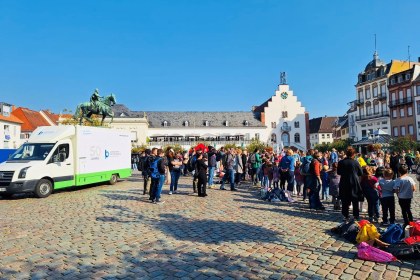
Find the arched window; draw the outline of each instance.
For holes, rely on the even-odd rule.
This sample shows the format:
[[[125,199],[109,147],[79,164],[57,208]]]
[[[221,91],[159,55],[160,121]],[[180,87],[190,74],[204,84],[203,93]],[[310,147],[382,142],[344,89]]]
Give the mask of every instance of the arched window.
[[[290,137],[289,133],[282,133],[281,137],[282,143],[283,141],[283,146],[290,146]]]
[[[277,137],[275,133],[274,132],[271,136],[271,142],[273,143],[277,143]]]
[[[209,125],[209,121],[206,120],[204,123],[204,124],[207,128]]]
[[[167,121],[163,121],[163,126],[166,127],[168,126],[168,122]]]
[[[296,143],[300,143],[300,134],[299,133],[295,133],[294,138],[294,142]]]
[[[189,126],[189,122],[187,121],[185,121],[184,124],[185,127],[188,127]]]

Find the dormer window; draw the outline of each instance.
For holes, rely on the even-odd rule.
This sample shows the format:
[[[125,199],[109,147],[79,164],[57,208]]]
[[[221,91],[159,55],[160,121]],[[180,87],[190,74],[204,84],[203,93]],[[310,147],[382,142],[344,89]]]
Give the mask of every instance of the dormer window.
[[[391,82],[391,85],[394,85],[395,83],[395,78],[392,78],[390,82]]]
[[[208,127],[209,125],[209,121],[206,120],[204,123],[204,126]]]
[[[408,80],[412,77],[411,76],[410,74],[406,74],[406,80]]]
[[[168,122],[167,121],[163,121],[163,126],[166,127],[168,126]]]
[[[123,112],[122,114],[121,112],[120,117],[125,117],[126,116]]]
[[[225,126],[228,127],[229,126],[229,122],[227,121],[225,121]]]
[[[398,83],[402,82],[403,81],[403,77],[401,76],[402,75],[398,76]]]
[[[245,126],[249,126],[249,122],[246,120],[245,119],[244,124]]]
[[[185,121],[184,124],[185,127],[188,127],[189,126],[189,122],[187,121]]]

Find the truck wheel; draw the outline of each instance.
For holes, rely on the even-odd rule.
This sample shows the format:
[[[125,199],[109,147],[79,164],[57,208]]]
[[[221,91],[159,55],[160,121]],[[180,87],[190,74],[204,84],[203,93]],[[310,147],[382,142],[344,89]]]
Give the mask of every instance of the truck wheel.
[[[50,181],[46,179],[43,179],[39,180],[35,188],[35,195],[39,198],[43,198],[47,197],[51,194],[53,189],[51,181]]]
[[[116,184],[118,180],[118,175],[116,174],[112,174],[110,180],[109,179],[109,184],[112,185]]]

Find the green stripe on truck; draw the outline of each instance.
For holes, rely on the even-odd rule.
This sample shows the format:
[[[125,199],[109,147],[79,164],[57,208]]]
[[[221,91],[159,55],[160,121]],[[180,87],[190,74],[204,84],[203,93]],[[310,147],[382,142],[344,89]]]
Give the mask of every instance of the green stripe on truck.
[[[131,176],[131,170],[132,169],[128,168],[127,169],[123,169],[106,171],[82,174],[76,174],[75,177],[75,186],[79,186],[96,183],[101,182],[105,182],[110,180],[113,174],[117,174],[119,178],[126,178]]]

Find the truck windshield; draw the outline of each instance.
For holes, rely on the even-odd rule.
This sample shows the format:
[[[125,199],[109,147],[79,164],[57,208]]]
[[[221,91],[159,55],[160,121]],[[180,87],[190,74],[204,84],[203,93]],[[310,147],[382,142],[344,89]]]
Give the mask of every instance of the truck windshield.
[[[51,150],[54,146],[54,144],[46,143],[27,143],[22,145],[19,149],[12,154],[8,160],[8,161],[23,160],[38,160],[42,161],[43,160],[47,157]]]

